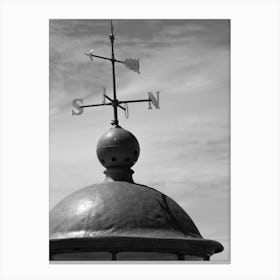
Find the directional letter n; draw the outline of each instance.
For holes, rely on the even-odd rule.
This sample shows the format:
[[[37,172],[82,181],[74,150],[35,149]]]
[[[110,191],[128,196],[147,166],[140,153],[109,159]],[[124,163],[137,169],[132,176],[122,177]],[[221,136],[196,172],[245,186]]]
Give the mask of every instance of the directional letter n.
[[[151,102],[156,109],[160,109],[159,104],[159,92],[156,92],[157,96],[156,98],[151,92],[148,92],[149,98],[150,102],[149,100],[149,105],[148,109],[152,109]]]

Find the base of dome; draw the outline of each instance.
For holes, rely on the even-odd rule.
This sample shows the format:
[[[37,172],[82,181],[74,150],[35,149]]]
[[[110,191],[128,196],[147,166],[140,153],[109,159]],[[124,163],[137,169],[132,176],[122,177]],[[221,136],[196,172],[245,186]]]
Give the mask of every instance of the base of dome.
[[[69,254],[73,253],[73,258],[67,260],[81,260],[74,257],[74,253],[106,252],[111,253],[113,256],[119,253],[128,252],[147,252],[145,253],[153,252],[175,254],[179,256],[183,260],[185,259],[185,255],[192,257],[193,260],[209,260],[212,255],[220,252],[223,250],[223,246],[219,242],[211,240],[190,238],[182,239],[147,238],[133,237],[100,237],[96,238],[82,238],[60,239],[56,239],[50,240],[50,260],[56,260],[55,256],[61,254]],[[88,256],[86,260],[91,260]],[[150,260],[147,254],[147,260]],[[95,258],[94,258],[94,260],[100,260]]]

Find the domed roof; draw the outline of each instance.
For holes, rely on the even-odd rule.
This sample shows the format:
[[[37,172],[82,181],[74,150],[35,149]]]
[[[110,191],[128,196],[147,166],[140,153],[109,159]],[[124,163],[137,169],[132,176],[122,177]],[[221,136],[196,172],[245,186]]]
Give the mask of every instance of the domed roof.
[[[79,190],[71,194],[58,203],[50,212],[50,235],[51,253],[55,254],[68,252],[72,253],[79,252],[116,251],[141,252],[163,252],[195,256],[206,259],[213,254],[223,250],[223,246],[215,241],[203,239],[194,223],[185,211],[173,200],[159,191],[143,185],[135,184],[132,177],[133,172],[130,168],[138,158],[140,150],[138,141],[133,134],[119,126],[115,126],[102,135],[97,145],[97,155],[99,160],[106,169],[104,172],[106,176],[104,183],[96,184]]]
[[[206,255],[211,255],[214,253],[222,251],[223,247],[218,242],[203,239],[194,223],[185,211],[173,200],[160,192],[146,186],[119,181],[107,182],[90,186],[77,191],[60,201],[50,212],[50,239],[55,241],[64,240],[91,240],[99,246],[110,248],[118,246],[134,249],[145,245],[145,250],[157,250],[167,248],[177,249],[181,251],[194,251]],[[143,240],[143,242],[135,242],[136,239]],[[103,239],[107,240],[103,243],[99,241]],[[130,240],[134,240],[133,244]]]
[[[72,194],[64,199],[54,207],[50,214],[51,234],[51,238],[87,237],[106,236],[133,236],[150,237],[181,238],[190,237],[201,238],[201,235],[191,219],[179,205],[171,199],[163,194],[151,188],[125,182],[111,182],[93,185],[82,189]]]

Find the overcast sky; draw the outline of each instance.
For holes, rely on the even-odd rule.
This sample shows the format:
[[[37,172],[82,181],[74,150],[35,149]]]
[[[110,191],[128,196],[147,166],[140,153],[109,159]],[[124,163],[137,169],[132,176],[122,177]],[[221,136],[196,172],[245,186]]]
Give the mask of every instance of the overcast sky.
[[[120,125],[134,134],[140,143],[140,157],[133,169],[135,182],[153,187],[171,197],[190,215],[204,238],[214,239],[222,243],[225,248],[224,252],[214,256],[212,260],[229,260],[230,248],[230,190],[229,157],[230,125],[229,113],[230,99],[230,26],[228,20],[115,20],[114,24],[116,33],[115,52],[116,59],[140,58],[140,75],[125,68],[121,65],[116,65],[117,89],[118,99],[147,98],[149,91],[160,91],[160,109],[148,110],[148,103],[129,104],[130,117],[126,120],[122,111],[119,112]],[[72,99],[83,98],[84,104],[101,103],[102,86],[106,86],[108,95],[112,95],[112,81],[111,66],[109,62],[96,59],[92,62],[83,54],[91,49],[97,54],[110,57],[110,46],[108,36],[110,32],[110,22],[106,20],[50,20],[50,207],[72,192],[85,186],[104,181],[104,168],[99,164],[95,150],[98,139],[110,126],[110,122],[113,118],[113,112],[110,106],[85,109],[84,114],[77,116],[71,116]]]

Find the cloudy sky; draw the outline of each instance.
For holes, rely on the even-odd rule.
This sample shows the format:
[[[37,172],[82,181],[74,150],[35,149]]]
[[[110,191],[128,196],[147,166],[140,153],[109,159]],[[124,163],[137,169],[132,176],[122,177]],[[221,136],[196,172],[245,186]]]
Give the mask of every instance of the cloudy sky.
[[[134,134],[140,143],[141,152],[138,161],[134,167],[134,181],[138,183],[148,185],[164,193],[174,199],[193,219],[204,238],[214,239],[222,243],[225,248],[224,252],[214,256],[212,260],[230,260],[230,183],[229,160],[230,122],[229,116],[230,96],[230,24],[228,20],[114,20],[116,34],[115,53],[117,59],[140,58],[140,75],[127,69],[122,65],[116,65],[118,99],[147,98],[149,91],[160,91],[160,110],[148,110],[146,103],[129,104],[130,118],[126,119],[122,111],[119,112],[120,125]],[[95,150],[98,139],[109,127],[114,115],[110,106],[85,109],[84,114],[77,116],[71,116],[72,99],[83,98],[84,104],[101,103],[102,87],[106,86],[108,95],[112,95],[111,66],[109,62],[96,59],[92,62],[82,54],[93,48],[97,55],[110,56],[110,46],[108,38],[110,28],[108,20],[50,20],[50,184],[50,208],[65,196],[82,187],[101,182],[104,178],[104,169],[98,162]]]

